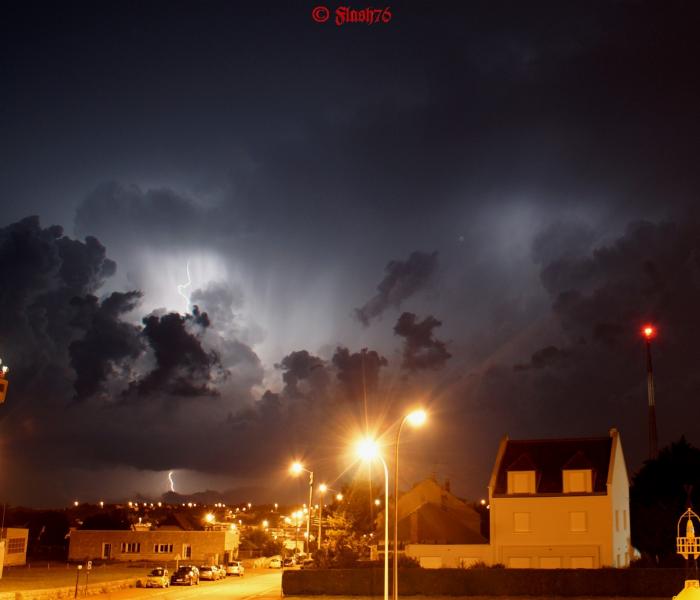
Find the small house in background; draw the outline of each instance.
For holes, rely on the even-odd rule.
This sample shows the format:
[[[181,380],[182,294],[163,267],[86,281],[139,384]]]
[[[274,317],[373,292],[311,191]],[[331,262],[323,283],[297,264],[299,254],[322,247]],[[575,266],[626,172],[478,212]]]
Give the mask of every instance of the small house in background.
[[[501,442],[489,484],[490,526],[493,562],[516,568],[588,568],[628,566],[631,554],[629,515],[629,481],[619,433],[613,427],[607,437],[591,438],[536,440],[511,440],[506,437]]]
[[[4,541],[4,566],[21,566],[26,564],[26,560],[28,541],[29,530],[25,528],[7,528],[0,530],[0,540]]]
[[[486,544],[487,540],[481,534],[481,517],[474,509],[451,493],[449,480],[442,486],[432,477],[415,484],[413,488],[399,497],[398,506],[398,538],[400,544]]]

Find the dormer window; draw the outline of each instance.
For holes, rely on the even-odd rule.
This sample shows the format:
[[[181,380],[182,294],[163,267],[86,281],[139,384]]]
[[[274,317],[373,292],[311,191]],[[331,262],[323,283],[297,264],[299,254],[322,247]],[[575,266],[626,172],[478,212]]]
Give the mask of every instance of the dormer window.
[[[534,470],[529,470],[525,471],[507,471],[507,494],[535,494],[535,483],[536,479]]]
[[[565,469],[562,471],[563,483],[563,493],[581,493],[592,492],[592,469]]]

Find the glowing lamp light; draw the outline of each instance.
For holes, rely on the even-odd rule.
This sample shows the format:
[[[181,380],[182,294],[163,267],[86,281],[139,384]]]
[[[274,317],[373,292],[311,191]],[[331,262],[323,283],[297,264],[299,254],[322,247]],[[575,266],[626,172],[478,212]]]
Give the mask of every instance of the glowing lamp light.
[[[211,513],[207,513],[205,516],[205,521],[209,523],[213,523],[215,518],[213,514]]]
[[[381,500],[379,499],[375,499],[374,503],[376,506],[380,506],[381,504]]]
[[[290,472],[295,475],[299,475],[304,469],[303,465],[299,462],[294,462],[291,466],[290,468]]]
[[[377,458],[379,455],[379,449],[378,445],[376,441],[369,438],[364,438],[357,443],[356,448],[356,453],[358,457],[364,460],[368,461]]]
[[[338,501],[342,501],[344,497],[342,493],[338,493],[336,496],[336,500]]]
[[[426,411],[422,409],[418,409],[413,411],[406,416],[406,419],[409,424],[414,427],[420,427],[425,423],[427,419],[427,415]]]
[[[646,324],[642,329],[642,333],[647,340],[651,339],[656,336],[656,329],[653,325],[649,324]]]
[[[321,483],[319,486],[319,492],[323,494],[324,494],[327,492],[328,488],[326,484],[325,483]]]

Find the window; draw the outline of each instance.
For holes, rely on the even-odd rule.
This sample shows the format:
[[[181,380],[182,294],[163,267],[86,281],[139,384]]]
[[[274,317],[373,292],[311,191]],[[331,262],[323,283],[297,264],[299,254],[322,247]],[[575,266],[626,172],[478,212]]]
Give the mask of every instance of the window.
[[[121,542],[121,552],[129,554],[136,553],[140,553],[140,542]]]
[[[185,559],[191,559],[192,555],[192,551],[191,544],[183,544],[182,549],[182,558]]]
[[[628,527],[628,518],[627,511],[625,508],[623,511],[623,530],[625,530],[626,531]]]
[[[9,554],[20,553],[24,553],[25,549],[25,538],[9,538],[7,541],[7,553]]]
[[[515,512],[513,514],[514,532],[531,532],[530,523],[530,513],[526,512]]]
[[[507,489],[509,494],[535,494],[535,471],[508,471]]]
[[[620,530],[619,523],[619,510],[616,509],[615,512],[615,530],[618,531]]]
[[[154,544],[154,553],[172,553],[173,551],[173,544]]]
[[[110,559],[111,557],[111,543],[103,543],[102,546],[102,558],[105,559]]]
[[[579,512],[570,512],[569,515],[570,526],[569,530],[572,532],[583,532],[587,531],[587,523],[586,512],[583,511]]]
[[[563,470],[563,493],[577,493],[592,492],[592,471],[589,469],[584,469],[580,470]]]

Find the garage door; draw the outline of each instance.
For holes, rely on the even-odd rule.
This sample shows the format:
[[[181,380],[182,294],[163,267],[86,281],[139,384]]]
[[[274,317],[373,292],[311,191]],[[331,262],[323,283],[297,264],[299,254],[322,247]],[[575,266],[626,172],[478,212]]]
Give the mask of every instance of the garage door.
[[[554,569],[561,568],[561,564],[562,562],[561,557],[541,557],[539,563],[540,561],[540,568],[547,569]]]
[[[433,568],[438,569],[442,567],[442,561],[441,557],[423,556],[425,557],[420,557],[419,561],[422,568]]]
[[[508,567],[513,568],[531,568],[531,561],[530,557],[510,557]]]
[[[592,556],[580,556],[576,557],[571,557],[571,568],[589,568],[589,569],[594,567],[594,561]]]

